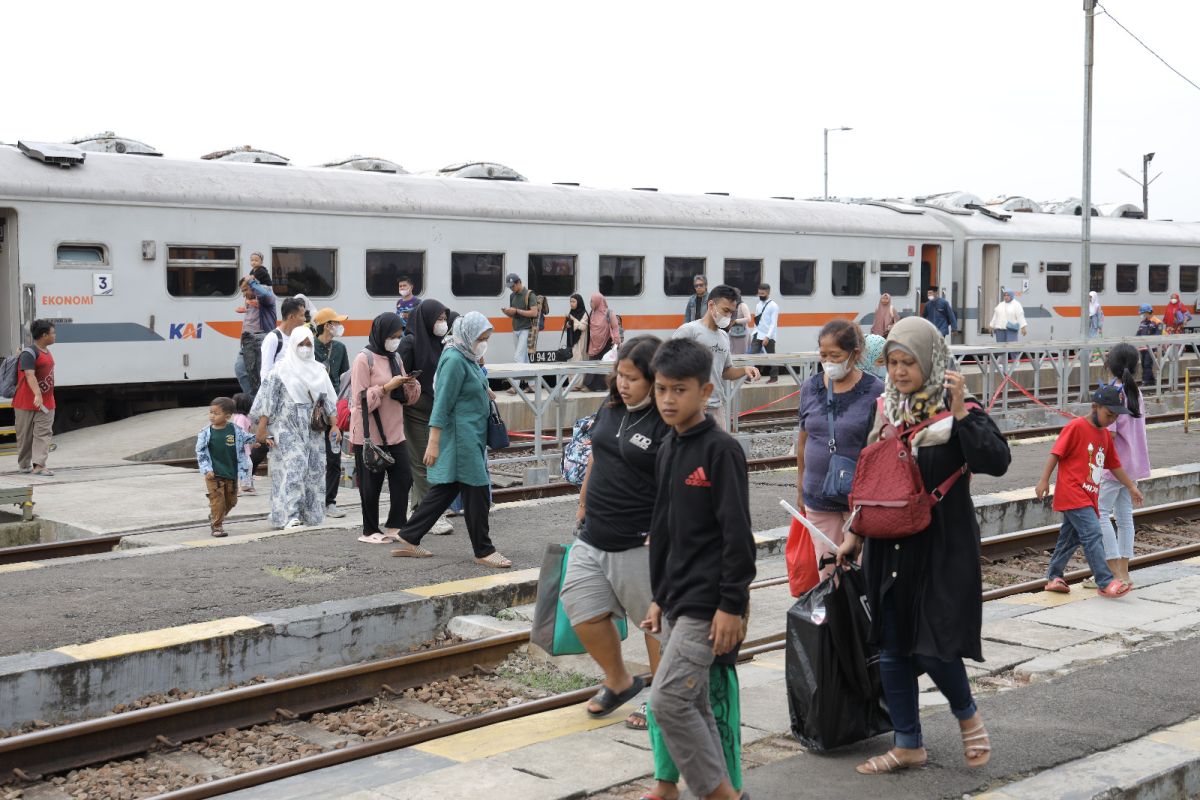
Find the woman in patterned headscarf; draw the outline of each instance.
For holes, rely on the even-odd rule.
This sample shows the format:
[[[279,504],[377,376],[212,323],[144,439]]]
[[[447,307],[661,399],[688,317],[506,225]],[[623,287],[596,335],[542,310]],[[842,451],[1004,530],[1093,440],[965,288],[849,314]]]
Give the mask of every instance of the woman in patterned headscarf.
[[[991,743],[972,696],[962,658],[982,660],[980,636],[982,611],[978,528],[967,475],[956,481],[933,509],[930,526],[903,539],[866,539],[849,532],[838,552],[839,564],[847,564],[861,552],[872,617],[871,640],[880,647],[880,675],[895,731],[894,747],[882,756],[873,757],[856,768],[863,775],[887,773],[923,764],[928,760],[922,739],[917,689],[917,674],[926,672],[949,701],[950,708],[959,723],[967,765],[981,767],[990,759]],[[1011,460],[1007,442],[983,409],[971,400],[961,374],[951,370],[950,350],[936,328],[920,316],[899,320],[890,333],[885,347],[888,377],[869,442],[878,440],[884,417],[901,430],[934,419],[911,439],[925,488],[937,487],[960,470],[995,475],[1004,475]]]

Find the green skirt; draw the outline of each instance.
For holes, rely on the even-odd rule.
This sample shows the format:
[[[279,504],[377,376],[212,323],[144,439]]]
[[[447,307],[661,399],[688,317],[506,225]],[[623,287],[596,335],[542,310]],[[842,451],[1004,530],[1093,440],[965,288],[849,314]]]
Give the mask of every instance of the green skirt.
[[[709,699],[722,745],[731,784],[738,791],[742,785],[739,685],[735,666],[712,665],[709,673]],[[648,731],[653,752],[655,780],[676,784],[680,781],[680,774],[668,751],[652,712],[652,708],[647,704]]]

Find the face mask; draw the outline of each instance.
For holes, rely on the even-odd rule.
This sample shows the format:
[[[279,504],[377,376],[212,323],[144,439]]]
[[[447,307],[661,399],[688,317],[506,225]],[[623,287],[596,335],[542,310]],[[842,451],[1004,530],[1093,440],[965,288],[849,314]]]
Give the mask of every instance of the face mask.
[[[867,368],[868,372],[881,380],[885,380],[887,374],[885,365],[875,365]]]
[[[411,290],[407,289],[400,289],[399,292],[401,296],[406,298],[411,295]]]
[[[397,351],[400,344],[400,339],[389,339],[385,341],[385,348],[389,353]]]
[[[297,353],[299,358],[304,361],[312,361],[315,357],[314,351],[312,347],[297,347]]]
[[[717,327],[721,329],[725,329],[730,325],[732,318],[731,316],[714,315],[713,320]]]
[[[448,324],[444,321],[436,321],[433,327],[433,335],[437,337],[444,337],[448,331]]]
[[[343,335],[344,331],[344,326],[340,324],[332,325],[332,333],[334,337],[339,337]]]
[[[823,362],[825,374],[834,382],[842,380],[850,373],[851,366],[849,360],[839,363],[833,362]]]
[[[486,353],[488,346],[488,342],[485,340],[479,340],[474,344],[473,350],[478,358],[482,358]]]

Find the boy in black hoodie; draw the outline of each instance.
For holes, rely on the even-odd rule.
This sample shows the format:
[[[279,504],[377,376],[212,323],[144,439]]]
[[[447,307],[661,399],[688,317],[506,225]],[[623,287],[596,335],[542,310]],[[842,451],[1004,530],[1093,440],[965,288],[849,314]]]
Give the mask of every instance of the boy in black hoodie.
[[[690,789],[704,800],[736,800],[740,796],[731,784],[709,699],[709,670],[714,660],[732,658],[744,634],[744,620],[749,604],[749,585],[755,574],[755,544],[750,523],[747,467],[742,449],[732,437],[720,430],[704,410],[714,388],[710,380],[712,354],[693,340],[677,339],[664,343],[652,361],[656,401],[662,419],[674,428],[661,445],[656,463],[658,487],[650,532],[650,566],[653,601],[642,627],[655,634],[662,630],[662,658],[653,683],[650,706],[668,749]]]

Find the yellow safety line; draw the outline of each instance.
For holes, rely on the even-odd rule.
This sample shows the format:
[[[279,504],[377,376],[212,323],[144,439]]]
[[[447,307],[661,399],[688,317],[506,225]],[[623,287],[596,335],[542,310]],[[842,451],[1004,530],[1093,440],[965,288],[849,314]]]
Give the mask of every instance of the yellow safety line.
[[[265,626],[265,623],[251,617],[239,616],[107,638],[88,643],[58,648],[54,650],[79,661],[109,658],[227,635],[236,632]]]
[[[38,562],[22,562],[13,564],[0,565],[0,573],[16,572],[43,568],[45,564]]]
[[[513,572],[507,572],[405,589],[401,591],[425,597],[431,597],[463,593],[525,582],[537,579],[540,573],[539,567]]]

